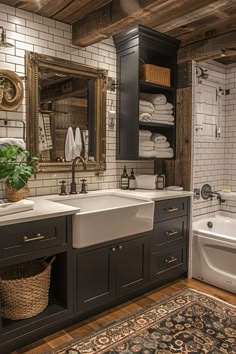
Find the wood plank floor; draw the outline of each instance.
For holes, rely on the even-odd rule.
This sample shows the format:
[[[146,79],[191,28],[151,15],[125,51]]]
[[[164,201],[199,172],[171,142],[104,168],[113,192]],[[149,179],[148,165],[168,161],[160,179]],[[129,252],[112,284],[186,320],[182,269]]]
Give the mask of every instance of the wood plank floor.
[[[111,309],[99,314],[79,323],[58,332],[19,350],[12,353],[13,354],[41,354],[48,350],[56,347],[72,339],[80,337],[107,324],[108,323],[143,307],[178,291],[185,288],[191,288],[205,292],[210,295],[215,296],[232,304],[236,305],[236,296],[233,294],[220,289],[192,279],[190,280],[186,279],[174,282],[160,288],[147,293],[130,301],[124,303]]]

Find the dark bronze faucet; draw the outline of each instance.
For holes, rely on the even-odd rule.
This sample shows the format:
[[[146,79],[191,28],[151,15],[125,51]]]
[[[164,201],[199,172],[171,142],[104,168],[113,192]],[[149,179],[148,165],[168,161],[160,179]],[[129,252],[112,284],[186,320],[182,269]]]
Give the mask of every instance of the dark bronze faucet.
[[[75,169],[77,161],[81,161],[83,165],[84,170],[88,169],[87,168],[87,166],[85,160],[80,156],[78,156],[74,158],[72,162],[72,181],[70,187],[70,194],[77,194],[76,188],[75,177]]]

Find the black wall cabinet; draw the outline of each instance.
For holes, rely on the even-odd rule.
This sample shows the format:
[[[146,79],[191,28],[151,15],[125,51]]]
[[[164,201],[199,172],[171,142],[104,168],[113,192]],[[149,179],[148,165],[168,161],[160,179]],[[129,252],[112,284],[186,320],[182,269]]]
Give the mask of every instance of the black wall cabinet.
[[[139,159],[139,129],[149,130],[163,134],[167,137],[175,153],[175,145],[176,121],[174,126],[147,122],[139,122],[139,104],[140,92],[149,93],[162,93],[167,96],[168,101],[174,105],[174,114],[176,117],[176,90],[177,54],[177,50],[180,44],[180,41],[146,27],[140,25],[135,28],[126,32],[114,36],[114,40],[117,50],[117,59],[118,81],[119,88],[118,92],[119,98],[119,104],[118,109],[119,113],[119,117],[117,129],[117,159],[134,160]],[[164,86],[141,80],[141,66],[143,63],[166,67],[171,69],[171,87]]]

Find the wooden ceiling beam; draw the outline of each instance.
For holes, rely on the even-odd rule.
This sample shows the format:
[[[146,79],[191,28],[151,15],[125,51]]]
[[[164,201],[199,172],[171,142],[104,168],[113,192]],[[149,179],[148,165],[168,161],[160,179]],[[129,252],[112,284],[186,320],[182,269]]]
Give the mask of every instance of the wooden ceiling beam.
[[[231,48],[235,48],[236,46],[235,40],[236,36],[236,30],[205,40],[202,40],[191,44],[181,48],[178,53],[178,63],[185,62],[191,60],[201,61],[204,60],[220,58],[222,55],[222,49]],[[231,54],[235,51],[230,52],[225,51],[227,56]]]
[[[136,0],[114,0],[98,10],[97,10],[72,25],[72,42],[74,45],[85,46],[93,44],[120,32],[126,30],[139,23],[142,23],[152,15],[152,10],[157,11],[158,7],[164,4],[166,7],[170,3],[176,2],[176,0],[141,0],[137,2]]]

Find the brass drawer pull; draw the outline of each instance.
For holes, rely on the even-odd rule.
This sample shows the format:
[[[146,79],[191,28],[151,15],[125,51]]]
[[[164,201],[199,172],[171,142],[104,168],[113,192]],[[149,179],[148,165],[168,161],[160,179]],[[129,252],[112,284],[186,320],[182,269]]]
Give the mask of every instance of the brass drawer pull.
[[[165,209],[167,212],[174,212],[180,210],[177,208],[169,208]]]
[[[45,238],[45,236],[40,234],[39,232],[35,237],[25,236],[23,238],[24,242],[29,242],[34,241],[41,240]]]
[[[171,230],[166,232],[165,234],[169,236],[172,236],[178,234],[178,231],[177,231],[173,229]]]
[[[174,262],[178,260],[179,259],[173,256],[170,257],[165,259],[165,263],[168,263],[169,264]]]

